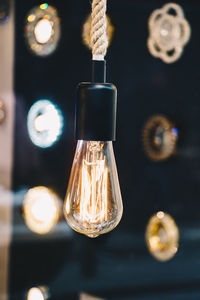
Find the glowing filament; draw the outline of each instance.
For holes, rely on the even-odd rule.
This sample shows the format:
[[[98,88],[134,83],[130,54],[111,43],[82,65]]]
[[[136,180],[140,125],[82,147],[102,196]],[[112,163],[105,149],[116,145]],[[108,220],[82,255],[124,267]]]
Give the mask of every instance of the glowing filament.
[[[81,188],[80,211],[80,218],[85,221],[92,223],[96,223],[104,221],[107,221],[107,204],[108,200],[107,196],[108,176],[108,169],[105,165],[105,160],[97,160],[89,164],[85,159],[83,162],[82,171]]]

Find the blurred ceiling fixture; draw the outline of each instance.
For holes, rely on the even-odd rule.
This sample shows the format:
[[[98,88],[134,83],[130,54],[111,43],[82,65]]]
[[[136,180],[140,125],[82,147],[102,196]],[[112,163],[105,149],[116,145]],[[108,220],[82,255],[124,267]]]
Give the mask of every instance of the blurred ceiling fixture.
[[[33,287],[27,292],[27,296],[26,299],[29,300],[47,300],[49,297],[49,293],[47,287],[39,286],[37,287]]]
[[[146,123],[143,130],[143,139],[144,149],[149,158],[155,161],[159,161],[164,160],[168,158],[176,153],[176,146],[178,138],[179,131],[178,130],[175,126],[169,119],[164,116],[160,115],[156,115],[149,118]]]
[[[179,244],[179,231],[177,226],[173,218],[169,215],[161,211],[160,211],[151,217],[148,223],[146,230],[146,234],[145,236],[148,249],[153,256],[158,260],[161,261],[165,261],[169,260],[175,255],[178,250]]]
[[[25,36],[30,49],[36,54],[40,56],[46,56],[54,52],[58,44],[60,37],[60,20],[58,16],[56,8],[52,7],[46,3],[44,3],[39,6],[33,8],[28,14],[26,18],[25,32]]]
[[[183,47],[186,45],[190,38],[191,32],[190,25],[184,17],[184,13],[182,9],[178,4],[172,3],[165,4],[161,9],[155,10],[151,15],[148,22],[149,30],[148,46],[149,50],[152,55],[161,59],[167,63],[172,63],[179,59],[183,51]]]
[[[83,23],[82,35],[83,43],[90,49],[92,48],[91,43],[91,26],[92,18],[90,13],[85,21],[84,25]],[[107,14],[106,17],[106,30],[108,42],[108,48],[110,45],[113,37],[114,31],[114,26],[113,26],[110,18]]]
[[[10,0],[1,0],[0,3],[0,23],[5,23],[8,19],[9,14],[10,10]]]
[[[58,221],[61,214],[61,204],[60,200],[56,194],[50,189],[43,186],[40,186],[29,189],[24,199],[23,208],[23,213],[26,224],[30,230],[38,234],[45,234],[51,231]]]
[[[62,113],[58,106],[53,103],[49,100],[39,100],[32,105],[28,113],[27,119],[27,123],[28,131],[31,141],[37,146],[42,148],[46,148],[52,146],[56,142],[57,142],[61,135],[63,130],[63,125],[64,121]]]
[[[0,124],[4,122],[6,116],[5,107],[3,101],[0,100]]]
[[[78,232],[93,238],[111,231],[117,226],[121,219],[123,211],[123,207],[119,183],[112,142],[115,140],[116,120],[117,92],[116,87],[105,80],[105,71],[106,67],[104,58],[107,51],[108,41],[106,31],[106,14],[107,0],[92,0],[92,7],[91,35],[92,55],[92,82],[80,83],[77,90],[76,111],[76,129],[75,136],[78,141],[67,190],[64,206],[64,213],[69,226]]]

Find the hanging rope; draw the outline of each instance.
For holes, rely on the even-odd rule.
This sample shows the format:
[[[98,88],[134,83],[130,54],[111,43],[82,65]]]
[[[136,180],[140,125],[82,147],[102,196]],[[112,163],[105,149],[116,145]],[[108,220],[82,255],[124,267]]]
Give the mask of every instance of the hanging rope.
[[[107,25],[106,14],[107,0],[93,0],[92,5],[92,14],[91,35],[91,43],[93,58],[93,60],[104,60],[104,56],[106,55],[108,45],[107,32]]]

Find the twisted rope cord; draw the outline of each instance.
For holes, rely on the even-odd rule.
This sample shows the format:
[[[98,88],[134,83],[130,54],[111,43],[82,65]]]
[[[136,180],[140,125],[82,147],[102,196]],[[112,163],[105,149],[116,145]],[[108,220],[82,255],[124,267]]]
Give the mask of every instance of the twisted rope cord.
[[[104,56],[106,55],[108,45],[107,32],[107,25],[106,14],[107,0],[93,0],[92,5],[92,13],[91,34],[91,45],[92,49],[93,59],[98,60],[104,60]]]

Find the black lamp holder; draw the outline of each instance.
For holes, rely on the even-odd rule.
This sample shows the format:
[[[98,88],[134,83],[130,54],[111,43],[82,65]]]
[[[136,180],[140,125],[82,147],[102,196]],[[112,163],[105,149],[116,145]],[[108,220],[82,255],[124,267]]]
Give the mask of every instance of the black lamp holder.
[[[109,83],[105,83],[106,79],[106,64],[105,60],[97,61],[99,60],[92,60],[92,82],[84,82],[79,84],[77,88],[76,109],[75,136],[76,140],[99,141],[114,141],[116,133],[116,119],[117,97],[117,90],[114,85]]]

